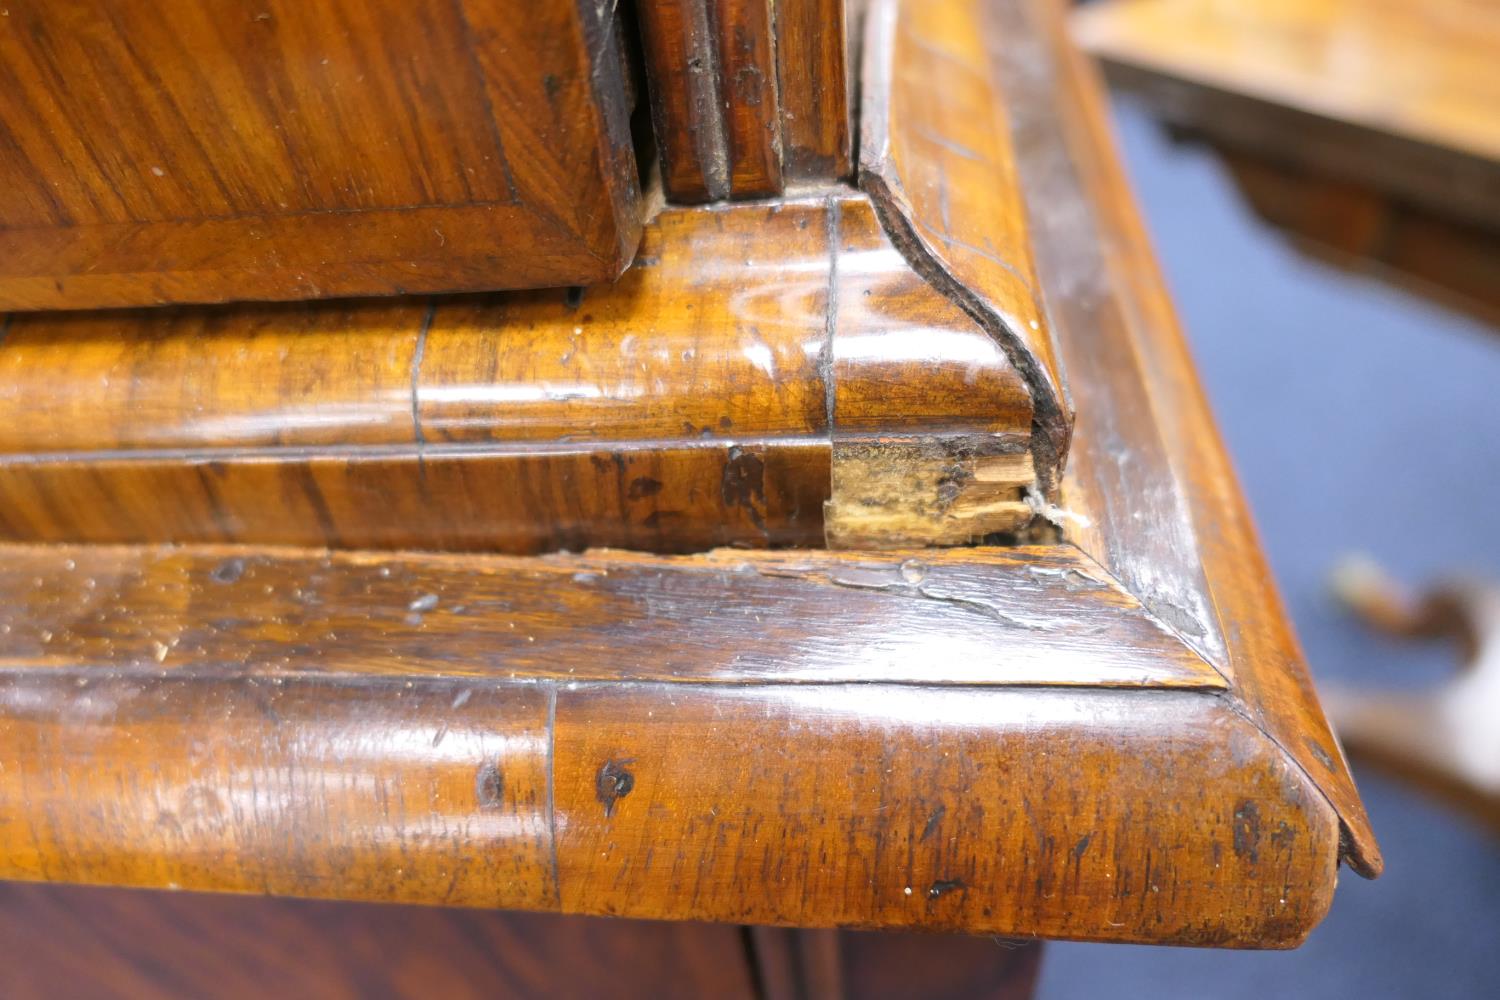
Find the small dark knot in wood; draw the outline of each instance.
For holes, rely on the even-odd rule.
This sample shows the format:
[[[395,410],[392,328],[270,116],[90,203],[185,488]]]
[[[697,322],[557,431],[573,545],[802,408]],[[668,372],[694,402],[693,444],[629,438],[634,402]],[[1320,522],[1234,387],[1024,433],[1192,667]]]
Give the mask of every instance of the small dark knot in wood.
[[[604,807],[606,816],[611,816],[615,805],[618,800],[630,794],[634,787],[635,781],[633,773],[626,768],[635,762],[633,758],[607,760],[600,768],[596,777],[596,796]]]
[[[500,808],[503,804],[504,782],[503,775],[497,763],[492,760],[481,765],[476,776],[476,798],[480,809],[491,809]]]

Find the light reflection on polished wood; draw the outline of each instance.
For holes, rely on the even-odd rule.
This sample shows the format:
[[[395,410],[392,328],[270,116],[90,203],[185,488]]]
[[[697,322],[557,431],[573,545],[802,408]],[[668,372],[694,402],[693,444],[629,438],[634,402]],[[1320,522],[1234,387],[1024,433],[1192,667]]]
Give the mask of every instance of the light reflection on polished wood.
[[[215,541],[530,552],[603,545],[676,552],[722,545],[822,545],[824,504],[832,498],[830,418],[844,437],[919,436],[939,464],[917,496],[946,532],[967,541],[1030,519],[1019,499],[1031,470],[1009,467],[975,486],[1000,507],[982,509],[938,481],[945,470],[968,468],[988,449],[1024,453],[1031,423],[1030,395],[1009,361],[982,330],[908,268],[879,231],[866,200],[851,194],[773,206],[665,211],[647,230],[640,263],[612,287],[453,299],[11,317],[0,355],[0,532],[13,540],[118,542]]]

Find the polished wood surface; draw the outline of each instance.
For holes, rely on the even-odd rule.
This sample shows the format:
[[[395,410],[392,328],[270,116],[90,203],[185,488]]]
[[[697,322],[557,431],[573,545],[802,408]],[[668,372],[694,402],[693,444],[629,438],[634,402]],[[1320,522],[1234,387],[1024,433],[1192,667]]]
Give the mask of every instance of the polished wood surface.
[[[223,542],[534,552],[602,546],[688,552],[718,545],[822,545],[825,504],[832,503],[839,536],[890,544],[973,539],[1019,527],[1032,517],[1021,498],[1033,475],[1025,459],[1032,418],[1030,393],[1001,349],[965,313],[913,273],[882,233],[866,200],[854,194],[766,206],[664,211],[647,227],[639,263],[612,286],[467,298],[127,312],[14,315],[0,344],[0,537],[28,541]],[[858,476],[835,477],[829,469],[834,442],[885,460]]]
[[[861,165],[869,193],[661,212],[631,273],[610,288],[334,308],[367,334],[339,357],[317,347],[325,321],[179,312],[93,351],[53,323],[120,324],[122,316],[13,317],[0,363],[12,377],[0,404],[20,422],[2,464],[10,537],[34,542],[192,529],[191,545],[0,545],[0,878],[752,924],[725,975],[756,989],[977,993],[1036,959],[953,957],[937,977],[896,944],[864,952],[842,935],[852,928],[1244,947],[1294,947],[1328,911],[1341,862],[1370,877],[1382,862],[1345,763],[1313,694],[1118,169],[1094,81],[1050,0],[873,3],[861,133],[885,152]],[[817,484],[826,511],[810,544],[802,516],[775,521],[771,483]],[[502,471],[471,490],[468,509],[433,502],[448,458]],[[245,361],[257,378],[188,380],[187,335],[222,367]],[[547,552],[528,556],[351,551],[373,536],[383,546]],[[772,472],[770,441],[826,464],[813,475]],[[664,463],[687,447],[715,451],[701,478],[667,475]],[[680,523],[618,515],[626,502],[683,503]],[[396,458],[407,468],[379,484],[354,485],[359,463]],[[300,530],[305,548],[202,544]],[[520,454],[576,460],[568,474],[505,463]],[[78,403],[97,391],[116,429],[91,429],[87,403]],[[622,536],[637,551],[572,552]],[[788,549],[702,551],[723,542]],[[346,445],[327,422],[360,426]]]
[[[0,584],[9,602],[0,612],[6,664],[52,671],[83,663],[112,663],[118,670],[185,676],[227,665],[256,673],[420,677],[489,676],[498,662],[521,676],[559,681],[913,683],[945,685],[1025,684],[1215,688],[1224,682],[1137,601],[1067,547],[913,550],[889,553],[719,551],[675,558],[611,551],[537,558],[315,552],[217,547],[142,549],[93,546],[7,546]],[[304,635],[313,645],[289,660],[287,642]],[[869,647],[855,654],[855,636],[870,635]],[[619,638],[635,630],[641,638],[623,647]]]
[[[583,284],[613,278],[632,260],[642,217],[616,6],[588,2],[520,3],[459,0],[421,6],[387,0],[205,3],[201,0],[13,0],[0,25],[0,309],[66,309],[259,299],[294,299]]]
[[[544,634],[527,643],[550,668],[539,673],[500,650],[472,676],[369,672],[355,656],[327,675],[307,671],[296,643],[329,644],[323,633],[287,624],[289,662],[271,666],[171,659],[188,641],[134,667],[106,641],[87,659],[27,665],[6,647],[0,738],[9,765],[0,780],[5,877],[50,880],[817,926],[922,927],[1005,934],[1207,943],[1291,945],[1322,915],[1333,887],[1338,820],[1305,775],[1227,701],[1212,679],[1197,688],[977,684],[801,683],[727,676],[712,684],[545,680],[575,661]],[[625,656],[652,655],[635,637],[661,634],[652,610],[672,603],[661,589],[617,640]],[[884,623],[863,633],[846,627],[839,655],[850,667],[870,661],[890,635]],[[915,672],[971,656],[929,641],[904,658]],[[490,641],[510,630],[504,606],[468,629]],[[362,629],[385,630],[380,619],[341,621],[342,643]],[[439,613],[418,593],[405,614]],[[844,588],[832,586],[823,605],[837,615]],[[179,613],[176,624],[200,635],[206,627]],[[895,596],[922,609],[934,597]]]
[[[972,0],[936,0],[926,3],[873,0],[868,4],[862,84],[860,178],[893,241],[920,274],[969,313],[1000,344],[1031,390],[1035,419],[1030,445],[1039,492],[1053,500],[1068,450],[1073,412],[1051,333],[1036,290],[1031,229],[1023,206],[1010,118],[1016,101],[1003,82],[1005,47],[1013,43],[996,25],[990,5]]]
[[[995,8],[1009,16],[1011,38],[1025,42],[1015,49],[1013,86],[1031,98],[1018,160],[1028,201],[1037,222],[1038,269],[1044,288],[1070,290],[1048,300],[1079,409],[1075,443],[1059,507],[1049,512],[1076,546],[1106,568],[1232,684],[1254,723],[1316,781],[1340,815],[1344,828],[1343,859],[1363,875],[1377,875],[1384,863],[1343,757],[1319,705],[1256,538],[1255,531],[1211,416],[1109,133],[1100,84],[1091,68],[1067,42],[1065,26],[1046,0]],[[1078,205],[1087,211],[1048,212],[1046,205]],[[1058,143],[1073,151],[1065,160],[1055,156]]]
[[[650,0],[638,6],[656,139],[661,152],[663,183],[670,199],[688,203],[778,195],[791,183],[831,182],[850,173],[851,145],[848,41],[843,0]]]
[[[567,998],[754,998],[759,994],[740,928],[404,906],[384,906],[59,886],[0,884],[0,937],[7,945],[7,961],[0,966],[0,993],[13,1000],[237,1000],[273,996],[290,1000],[369,1000],[373,997],[472,1000],[545,996]]]
[[[1076,440],[1057,502],[1033,499],[1051,534],[1044,544],[940,550],[723,552],[676,557],[617,552],[523,558],[216,548],[5,547],[0,681],[0,855],[8,878],[490,906],[801,927],[919,928],[985,934],[1255,947],[1294,946],[1327,911],[1341,859],[1367,876],[1380,871],[1380,853],[1282,614],[1103,129],[1097,84],[1066,45],[1055,7],[1041,2],[998,9],[998,77],[1016,105],[1014,163],[1035,228],[1035,273],[1079,407]],[[819,208],[842,246],[857,201]],[[809,961],[836,979],[827,949],[812,945]],[[1075,210],[1041,212],[1050,197]]]
[[[775,0],[778,93],[781,104],[783,173],[788,184],[847,178],[852,174],[852,78],[856,48],[849,42],[859,4],[853,0]]]
[[[1208,0],[1121,0],[1080,8],[1074,25],[1080,42],[1104,59],[1114,81],[1142,93],[1176,122],[1192,126],[1242,151],[1359,182],[1460,221],[1500,228],[1500,74],[1493,55],[1500,46],[1500,7],[1483,0],[1432,0],[1418,4],[1394,0],[1261,0],[1241,4]]]

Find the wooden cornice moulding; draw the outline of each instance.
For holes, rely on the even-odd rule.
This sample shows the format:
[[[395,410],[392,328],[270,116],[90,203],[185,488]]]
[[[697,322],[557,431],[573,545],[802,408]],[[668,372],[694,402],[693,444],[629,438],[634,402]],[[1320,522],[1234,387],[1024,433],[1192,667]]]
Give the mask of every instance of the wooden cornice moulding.
[[[1019,43],[1013,87],[1039,100],[1021,102],[1031,112],[1021,124],[1023,185],[1039,229],[1037,265],[1045,287],[1068,287],[1074,293],[1049,300],[1079,409],[1076,439],[1062,493],[1069,541],[1094,558],[1242,693],[1242,710],[1316,782],[1343,820],[1342,858],[1361,874],[1373,878],[1384,864],[1341,750],[1328,726],[1257,539],[1255,529],[1207,404],[1108,128],[1102,86],[1092,66],[1068,42],[1060,10],[1047,0],[996,5],[1008,36]],[[1042,210],[1060,201],[1086,210],[1063,213]],[[1073,154],[1062,160],[1047,154],[1060,144]]]
[[[1079,408],[1073,452],[1056,509],[1065,538],[1043,545],[889,551],[717,551],[677,557],[616,550],[529,558],[226,547],[2,546],[0,558],[0,875],[9,878],[791,925],[945,929],[991,934],[1276,948],[1298,944],[1328,909],[1340,860],[1371,877],[1383,864],[1341,751],[1318,706],[1109,144],[1096,80],[1062,44],[1056,9],[1041,1],[1002,9],[1019,68],[1006,82],[1026,107],[1016,157],[1035,227],[1040,285],[1075,291],[1048,304]],[[839,273],[931,292],[878,263],[892,258],[870,217],[835,240],[864,264]],[[813,329],[827,316],[795,305],[830,279],[809,263],[809,285],[776,301]],[[846,222],[872,210],[857,199],[805,206],[810,219]],[[454,435],[485,427],[462,408],[428,425]],[[1076,206],[1068,213],[1040,212],[1050,198]],[[732,229],[744,208],[711,216]],[[951,328],[993,342],[969,321]]]
[[[884,545],[974,541],[1029,521],[1031,396],[1003,352],[963,312],[914,274],[886,239],[862,194],[848,191],[773,204],[665,210],[647,227],[638,264],[611,286],[464,298],[124,312],[14,315],[0,344],[0,536],[14,541],[215,542],[532,553],[603,546],[681,553],[719,546],[815,546],[873,540]],[[882,457],[832,472],[835,451]]]
[[[1017,41],[994,30],[986,3],[972,0],[870,0],[865,15],[858,183],[869,195],[891,239],[920,274],[972,316],[1000,344],[1030,389],[1036,414],[1031,446],[1040,493],[1053,500],[1067,457],[1074,412],[1041,299],[1033,259],[1033,234],[1023,198],[1011,125],[1015,96],[1006,92],[1003,76]]]
[[[0,649],[0,874],[8,878],[815,926],[915,927],[1013,935],[1230,945],[1291,946],[1324,914],[1334,885],[1340,822],[1315,781],[1251,720],[1238,689],[1070,547],[865,553],[716,553],[678,558],[607,552],[540,558],[47,546],[3,549]]]

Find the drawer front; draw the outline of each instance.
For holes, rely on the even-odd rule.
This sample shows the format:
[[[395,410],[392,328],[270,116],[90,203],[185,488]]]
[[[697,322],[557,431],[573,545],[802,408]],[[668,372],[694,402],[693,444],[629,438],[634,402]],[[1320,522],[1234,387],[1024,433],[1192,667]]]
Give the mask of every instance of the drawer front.
[[[608,280],[629,264],[640,232],[640,205],[619,26],[589,0],[13,0],[0,28],[0,309],[77,308],[553,286]]]

